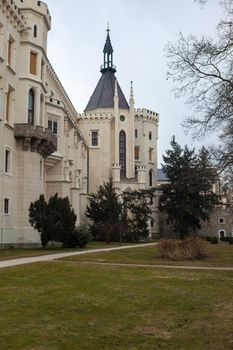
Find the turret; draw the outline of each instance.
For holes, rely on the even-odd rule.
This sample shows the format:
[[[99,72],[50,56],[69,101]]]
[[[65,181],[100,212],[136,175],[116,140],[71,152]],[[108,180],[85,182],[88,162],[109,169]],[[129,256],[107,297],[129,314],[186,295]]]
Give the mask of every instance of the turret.
[[[19,7],[20,11],[26,19],[27,23],[27,27],[25,31],[22,32],[23,39],[32,41],[32,42],[41,47],[47,52],[47,34],[51,27],[51,18],[50,13],[47,6],[44,2],[35,0],[16,0],[15,3]]]
[[[16,98],[18,98],[23,94],[25,97],[19,107],[17,113],[17,123],[24,124],[28,124],[35,127],[37,126],[44,127],[46,126],[44,113],[45,105],[46,77],[47,55],[46,57],[47,47],[47,34],[51,27],[51,17],[47,6],[44,2],[35,0],[17,0],[15,1],[26,22],[26,26],[21,32],[21,44],[18,51],[19,56],[18,65],[18,73],[20,80],[20,88],[17,93]]]

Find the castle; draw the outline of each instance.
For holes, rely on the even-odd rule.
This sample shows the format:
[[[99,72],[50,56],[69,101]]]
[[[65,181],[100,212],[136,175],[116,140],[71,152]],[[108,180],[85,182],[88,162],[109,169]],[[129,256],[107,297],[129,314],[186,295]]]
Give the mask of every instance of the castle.
[[[104,59],[101,69],[101,77],[83,114],[79,114],[75,109],[47,57],[47,34],[51,27],[51,17],[46,4],[42,1],[30,0],[0,0],[0,244],[33,245],[40,242],[38,233],[28,223],[28,209],[31,202],[37,199],[42,192],[47,199],[56,193],[63,197],[68,196],[77,216],[77,225],[86,222],[85,211],[88,193],[95,192],[103,181],[112,180],[118,191],[148,188],[156,186],[157,160],[158,114],[147,109],[135,109],[134,102],[133,88],[131,83],[129,103],[126,99],[115,76],[116,68],[113,63],[113,50],[108,29],[103,53]],[[153,219],[150,224],[151,235],[158,233],[157,205],[155,200],[152,204]]]

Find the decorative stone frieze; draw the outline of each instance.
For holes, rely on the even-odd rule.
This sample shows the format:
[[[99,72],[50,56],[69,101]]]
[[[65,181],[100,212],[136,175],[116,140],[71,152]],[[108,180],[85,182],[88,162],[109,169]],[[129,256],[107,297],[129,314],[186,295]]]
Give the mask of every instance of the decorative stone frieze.
[[[55,135],[51,130],[47,129],[44,130],[43,128],[38,126],[34,127],[33,125],[25,124],[14,124],[14,137],[17,139],[23,139],[22,148],[25,151],[38,152],[41,156],[45,158],[52,154],[52,153],[56,151],[57,147],[57,139]]]

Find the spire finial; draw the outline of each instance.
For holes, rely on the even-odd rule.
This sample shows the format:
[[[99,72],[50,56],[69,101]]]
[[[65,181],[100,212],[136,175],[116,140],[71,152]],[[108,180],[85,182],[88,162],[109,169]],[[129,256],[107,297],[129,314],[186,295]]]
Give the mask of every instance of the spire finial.
[[[130,100],[134,100],[133,86],[133,81],[130,81]]]
[[[110,71],[114,73],[116,72],[116,68],[113,64],[113,50],[109,33],[110,31],[109,26],[109,22],[107,22],[107,36],[105,44],[103,51],[104,55],[104,63],[101,67],[101,72],[103,73],[107,71]]]

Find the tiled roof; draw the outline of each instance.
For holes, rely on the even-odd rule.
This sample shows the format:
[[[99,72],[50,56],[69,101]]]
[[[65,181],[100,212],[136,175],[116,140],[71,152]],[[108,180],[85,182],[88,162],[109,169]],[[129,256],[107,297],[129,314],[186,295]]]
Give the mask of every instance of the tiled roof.
[[[107,70],[107,71],[103,73],[90,99],[85,109],[85,112],[88,111],[99,108],[113,108],[114,106],[114,98],[115,82],[116,78],[114,74],[114,73],[109,70]],[[117,81],[119,104],[119,108],[124,109],[129,109],[129,106],[127,101]]]

